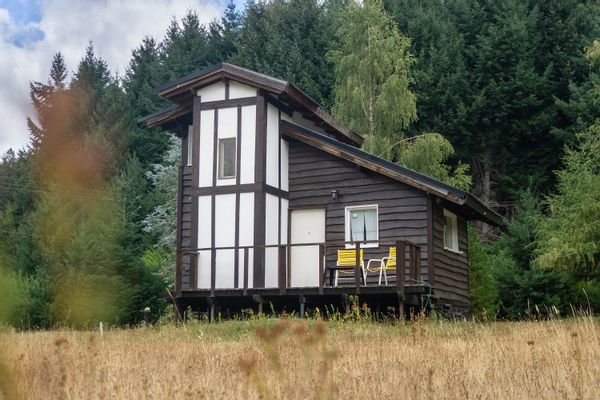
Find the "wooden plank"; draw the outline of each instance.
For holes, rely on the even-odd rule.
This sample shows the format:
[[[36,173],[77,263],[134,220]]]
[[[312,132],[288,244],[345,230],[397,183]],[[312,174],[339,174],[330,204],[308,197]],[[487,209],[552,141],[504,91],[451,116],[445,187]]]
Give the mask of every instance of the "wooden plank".
[[[209,187],[196,187],[192,189],[193,194],[198,195],[228,194],[253,192],[257,192],[262,190],[263,185],[256,183],[249,183],[251,184],[229,185]]]
[[[428,281],[431,286],[435,286],[435,259],[433,229],[433,202],[430,194],[427,198],[427,277]]]
[[[217,253],[215,248],[216,246],[215,240],[216,222],[216,195],[212,194],[211,211],[211,248],[212,246],[211,255],[211,282],[210,286],[211,290],[211,296],[214,296],[216,283],[216,257]],[[219,114],[218,110],[214,110],[214,117],[213,140],[213,175],[212,186],[216,187],[217,178],[218,170],[217,172],[218,165],[217,161],[218,153],[218,118]]]
[[[405,276],[405,271],[406,263],[405,259],[406,253],[406,242],[402,240],[396,242],[396,265],[397,263],[396,272],[396,289],[399,296],[404,296]]]
[[[243,294],[247,296],[248,284],[249,263],[249,250],[246,246],[243,250],[243,266],[244,270],[243,289]]]
[[[324,261],[325,249],[325,245],[321,244],[319,244],[319,294],[323,294],[324,293],[325,269]]]
[[[177,187],[177,204],[176,209],[177,221],[176,244],[176,255],[175,278],[175,292],[177,296],[180,294],[182,286],[182,267],[183,269],[182,260],[182,214],[182,199],[183,195],[182,186],[182,172],[183,168],[181,164],[178,169]]]
[[[286,263],[286,246],[278,246],[278,275],[280,294],[286,294],[287,284],[286,270],[287,272]]]
[[[418,282],[421,278],[421,249],[419,246],[415,246],[415,269],[414,273],[415,273],[414,277]]]
[[[201,100],[200,96],[195,96],[193,100],[193,126],[192,130],[193,134],[192,143],[193,141],[192,158],[192,186],[197,186],[199,181],[199,163],[198,163],[200,147],[200,132],[201,110],[200,108]],[[190,247],[197,247],[198,241],[198,197],[193,195],[192,194],[191,207],[191,222],[192,226],[191,230]],[[198,284],[198,257],[196,253],[194,256],[190,255],[190,288],[193,289],[197,288]]]
[[[242,98],[205,102],[200,105],[201,109],[204,110],[228,108],[248,106],[256,104],[256,97],[245,97],[247,98]]]
[[[361,243],[359,242],[355,242],[355,264],[354,268],[355,280],[355,284],[356,294],[360,293],[360,283],[362,272],[361,270],[360,272],[360,259],[361,261],[360,255]]]
[[[239,260],[240,214],[240,192],[235,194],[235,234],[234,267],[234,287],[239,288]],[[239,189],[240,184],[241,162],[240,164],[241,156],[241,139],[242,117],[241,106],[237,106],[237,119],[236,142],[236,170],[235,174],[236,185]],[[226,99],[229,99],[229,79],[226,82]]]
[[[264,287],[265,283],[265,252],[263,247],[265,243],[265,208],[266,196],[263,188],[266,180],[266,139],[267,119],[266,100],[263,92],[259,91],[257,96],[256,111],[256,127],[255,150],[255,183],[260,184],[262,189],[255,193],[254,208],[254,266],[253,282],[255,288]]]

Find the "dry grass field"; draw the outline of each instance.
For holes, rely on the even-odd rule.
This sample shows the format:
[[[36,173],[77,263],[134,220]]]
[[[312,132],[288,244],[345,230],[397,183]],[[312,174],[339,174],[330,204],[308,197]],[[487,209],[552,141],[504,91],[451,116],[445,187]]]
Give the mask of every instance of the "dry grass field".
[[[326,399],[331,398],[348,399],[452,399],[465,398],[488,399],[600,399],[600,322],[588,317],[574,319],[509,323],[437,322],[433,321],[405,323],[331,322],[262,319],[250,321],[233,321],[214,324],[195,323],[177,327],[170,326],[106,331],[103,336],[96,332],[59,331],[28,333],[0,332],[0,399]]]

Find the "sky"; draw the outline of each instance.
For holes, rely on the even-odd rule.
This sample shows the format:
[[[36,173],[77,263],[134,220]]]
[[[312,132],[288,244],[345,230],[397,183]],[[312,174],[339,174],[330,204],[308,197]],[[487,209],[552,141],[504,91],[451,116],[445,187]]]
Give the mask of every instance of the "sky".
[[[197,12],[202,22],[207,23],[222,15],[228,0],[9,0],[0,0],[0,155],[10,148],[17,149],[25,147],[28,143],[27,116],[33,114],[28,90],[30,81],[46,82],[53,55],[59,51],[63,54],[71,77],[89,42],[93,42],[96,54],[107,61],[112,71],[124,75],[132,50],[138,46],[145,34],[161,40],[172,18],[182,18],[190,8]],[[243,8],[244,0],[234,0],[239,8]]]

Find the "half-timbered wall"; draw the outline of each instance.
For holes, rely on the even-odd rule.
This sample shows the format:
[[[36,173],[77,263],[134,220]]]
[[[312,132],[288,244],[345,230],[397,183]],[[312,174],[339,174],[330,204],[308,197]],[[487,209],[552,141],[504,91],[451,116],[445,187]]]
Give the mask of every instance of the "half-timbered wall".
[[[340,242],[345,240],[345,207],[377,204],[379,220],[379,242],[405,239],[421,246],[422,268],[422,278],[427,279],[428,247],[427,211],[428,199],[425,193],[384,176],[361,168],[349,162],[297,141],[289,143],[289,169],[290,180],[289,201],[290,209],[314,207],[326,207],[326,242]],[[387,257],[389,249],[388,245],[365,249],[365,259]],[[327,256],[327,263],[336,263],[336,249],[330,249]],[[339,198],[334,201],[331,197],[331,189],[339,190]],[[373,282],[378,278],[373,275],[369,282]]]
[[[280,139],[279,130],[280,110],[268,102],[266,97],[255,88],[235,81],[221,81],[197,90],[194,102],[192,133],[191,165],[183,167],[181,176],[180,235],[181,256],[179,267],[180,289],[241,288],[244,281],[244,246],[257,246],[249,250],[248,287],[277,287],[277,248],[263,249],[263,245],[285,244],[287,240],[287,228],[288,150],[287,141]],[[218,173],[219,139],[236,138],[236,178],[220,178]],[[188,165],[188,138],[185,134],[182,152],[182,165]]]

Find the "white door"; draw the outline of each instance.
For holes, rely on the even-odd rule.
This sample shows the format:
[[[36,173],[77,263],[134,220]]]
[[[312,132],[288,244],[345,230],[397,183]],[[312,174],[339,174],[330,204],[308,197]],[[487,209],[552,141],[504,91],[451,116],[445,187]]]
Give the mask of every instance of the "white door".
[[[313,287],[318,286],[319,282],[319,244],[307,246],[291,246],[290,274],[290,287]],[[310,243],[325,243],[325,209],[308,209],[306,210],[293,210],[291,213],[291,244]]]

